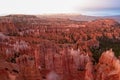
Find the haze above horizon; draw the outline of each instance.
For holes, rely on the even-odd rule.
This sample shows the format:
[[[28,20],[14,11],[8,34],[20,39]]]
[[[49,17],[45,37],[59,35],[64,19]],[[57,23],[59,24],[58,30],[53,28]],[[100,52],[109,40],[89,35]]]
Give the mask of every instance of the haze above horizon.
[[[98,16],[107,16],[116,15],[120,15],[120,5],[119,0],[72,0],[74,1],[66,0],[18,0],[20,1],[16,0],[2,0],[4,1],[0,1],[0,15],[15,14],[49,14],[70,13],[81,14],[85,15]]]

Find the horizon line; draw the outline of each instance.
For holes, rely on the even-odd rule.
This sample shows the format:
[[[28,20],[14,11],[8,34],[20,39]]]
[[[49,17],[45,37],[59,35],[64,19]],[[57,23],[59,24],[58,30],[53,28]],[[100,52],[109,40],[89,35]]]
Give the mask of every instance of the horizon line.
[[[100,17],[113,16],[120,16],[120,15],[91,15],[85,14],[81,13],[83,14],[79,13],[4,13],[6,14],[2,13],[4,14],[0,14],[0,16],[4,16],[13,15],[38,15],[45,16],[49,15],[47,16],[52,15],[76,15],[89,16]]]

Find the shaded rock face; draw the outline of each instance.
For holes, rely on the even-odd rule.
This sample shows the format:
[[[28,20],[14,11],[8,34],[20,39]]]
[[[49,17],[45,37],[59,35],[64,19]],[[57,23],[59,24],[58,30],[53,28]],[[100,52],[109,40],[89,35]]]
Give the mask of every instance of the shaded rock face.
[[[9,39],[9,37],[4,35],[3,33],[0,33],[0,42],[4,41]]]
[[[16,64],[13,64],[9,63],[2,59],[0,59],[0,80],[16,80],[16,78],[18,75],[19,68],[18,67]]]
[[[23,55],[17,58],[16,59],[16,63],[21,66],[33,66],[34,64],[34,60],[30,59],[32,58],[27,55]]]
[[[2,80],[10,80],[10,79],[7,72],[4,70],[0,70],[0,75],[1,73],[0,78]]]
[[[3,59],[0,59],[0,80],[42,80],[40,70],[37,68],[36,67],[34,63],[34,62],[33,58],[32,60],[30,56],[24,54],[24,55],[21,56],[16,58],[16,63],[13,63],[7,62]]]
[[[96,80],[120,80],[120,63],[119,59],[116,58],[113,51],[111,50],[109,50],[103,53],[102,54],[99,60],[99,62],[96,67]]]

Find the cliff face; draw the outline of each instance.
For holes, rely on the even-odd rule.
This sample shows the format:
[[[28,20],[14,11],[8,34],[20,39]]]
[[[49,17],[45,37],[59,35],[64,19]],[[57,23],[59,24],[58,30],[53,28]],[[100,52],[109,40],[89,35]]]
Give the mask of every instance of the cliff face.
[[[79,79],[84,80],[85,71],[85,67],[88,62],[90,61],[90,56],[89,58],[88,54],[81,53],[80,50],[67,49],[61,50],[60,51],[58,54],[55,48],[51,46],[45,48],[45,51],[40,45],[40,50],[32,49],[33,51],[33,53],[29,53],[29,55],[27,50],[20,51],[22,50],[17,50],[17,52],[8,53],[8,51],[6,55],[3,55],[8,62],[7,61],[8,65],[7,65],[8,67],[12,64],[14,64],[16,65],[18,69],[17,70],[7,71],[6,68],[7,68],[5,65],[3,68],[4,71],[6,72],[5,75],[8,75],[8,80],[12,80],[14,79],[9,79],[12,77],[12,73],[17,73],[13,76],[15,79],[26,80],[41,80],[43,78],[47,78],[47,75],[53,75],[51,74],[55,75],[55,74],[59,76],[61,78],[59,79],[67,80],[71,79],[71,80],[75,79]],[[1,66],[6,64],[2,64],[1,62]],[[10,49],[14,49],[14,47]],[[6,48],[3,49],[6,50]],[[54,74],[52,73],[53,71],[54,73]],[[3,63],[5,62],[4,60]],[[9,53],[9,57],[8,55]],[[49,80],[49,76],[48,79]],[[53,76],[52,78],[54,78]]]
[[[54,71],[55,73],[58,74],[61,79],[69,80],[70,79],[73,80],[73,79],[80,79],[81,78],[81,80],[83,80],[84,79],[84,76],[81,75],[84,75],[85,72],[85,67],[87,63],[89,62],[89,59],[90,59],[89,56],[87,54],[82,54],[82,53],[80,53],[80,51],[77,51],[77,50],[68,50],[68,49],[65,49],[60,52],[59,54],[54,52],[53,50],[49,49],[46,52],[47,52],[42,55],[42,53],[41,53],[41,56],[39,58],[37,57],[41,62],[38,62],[38,63],[43,63],[39,65],[42,71],[44,71],[44,70],[48,70],[49,72]],[[44,58],[42,57],[42,58],[40,58],[41,56],[44,56]],[[43,76],[46,76],[46,75],[43,75]]]

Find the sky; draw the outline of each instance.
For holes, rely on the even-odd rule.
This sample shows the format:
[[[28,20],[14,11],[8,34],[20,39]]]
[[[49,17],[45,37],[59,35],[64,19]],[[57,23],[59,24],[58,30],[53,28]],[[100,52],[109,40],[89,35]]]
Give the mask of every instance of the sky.
[[[120,15],[120,0],[0,0],[0,15],[15,14],[52,14],[67,13],[71,13],[87,15],[104,16],[116,15]]]

